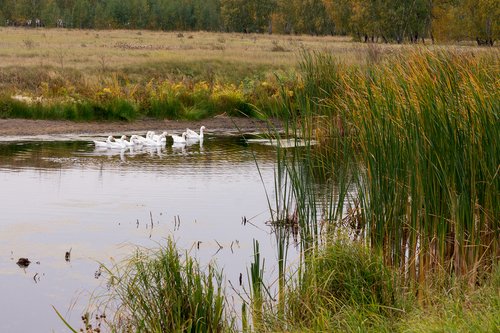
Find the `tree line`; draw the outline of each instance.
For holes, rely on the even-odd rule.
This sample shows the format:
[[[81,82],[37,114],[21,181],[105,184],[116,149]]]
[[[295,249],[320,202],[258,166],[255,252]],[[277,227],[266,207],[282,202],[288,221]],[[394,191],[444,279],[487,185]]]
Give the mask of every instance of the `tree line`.
[[[86,29],[109,29],[109,28],[173,30],[195,30],[237,32],[324,35],[328,34],[343,35],[351,35],[366,42],[382,41],[387,42],[417,42],[434,38],[445,40],[476,39],[479,44],[491,44],[499,37],[500,1],[496,0],[0,0],[0,25],[32,26],[59,27]]]

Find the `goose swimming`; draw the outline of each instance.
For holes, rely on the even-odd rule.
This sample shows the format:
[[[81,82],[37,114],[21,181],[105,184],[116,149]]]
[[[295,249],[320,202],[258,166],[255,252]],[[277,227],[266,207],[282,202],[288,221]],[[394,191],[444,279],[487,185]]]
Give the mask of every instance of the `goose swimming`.
[[[125,140],[126,140],[127,136],[125,135],[123,135],[118,139],[113,140],[116,142],[120,142],[119,143]]]
[[[161,141],[166,142],[166,137],[168,134],[165,130],[161,135],[157,135],[153,132],[152,131],[151,139],[155,141],[157,141],[160,137]]]
[[[186,138],[189,139],[196,139],[200,140],[203,139],[204,135],[203,130],[205,130],[205,126],[201,126],[200,128],[200,132],[199,134],[192,130],[188,128],[186,130]]]
[[[142,143],[146,142],[146,140],[150,138],[153,133],[154,135],[154,132],[150,131],[147,132],[145,137],[138,135],[136,135],[137,140],[142,144]]]
[[[122,142],[114,140],[112,136],[110,136],[107,141],[108,143],[108,148],[113,149],[124,149],[128,147]],[[114,141],[111,141],[112,140]]]
[[[159,146],[164,145],[166,141],[165,136],[166,138],[166,132],[164,132],[160,135],[158,135],[157,134],[156,139],[152,139],[156,136],[152,135],[150,138],[146,138],[146,139],[143,143],[144,145],[149,146]]]
[[[137,135],[133,135],[129,138],[131,139],[128,141],[124,139],[121,140],[121,142],[125,144],[128,147],[132,147],[137,145],[141,145],[141,142],[137,139]]]
[[[94,140],[93,142],[94,142],[96,148],[108,148],[110,143],[112,142],[113,138],[112,136],[108,136],[107,140],[105,141],[98,141]]]
[[[172,134],[171,136],[173,140],[174,143],[186,143],[186,132],[183,132],[181,136]]]

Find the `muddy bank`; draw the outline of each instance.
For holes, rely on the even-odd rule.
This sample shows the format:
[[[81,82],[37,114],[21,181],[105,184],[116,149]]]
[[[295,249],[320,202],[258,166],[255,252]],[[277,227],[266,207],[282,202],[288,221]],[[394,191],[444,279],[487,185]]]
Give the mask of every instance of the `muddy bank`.
[[[206,127],[208,133],[238,133],[239,131],[246,132],[262,132],[268,129],[269,122],[246,118],[220,117],[216,117],[199,121],[154,120],[140,120],[132,122],[82,122],[39,120],[15,119],[0,119],[0,137],[5,136],[27,136],[46,135],[69,134],[93,134],[114,135],[126,132],[143,131],[151,130],[158,131],[172,131],[178,134],[187,128],[196,129],[203,125]],[[278,121],[273,121],[273,126],[277,125]]]

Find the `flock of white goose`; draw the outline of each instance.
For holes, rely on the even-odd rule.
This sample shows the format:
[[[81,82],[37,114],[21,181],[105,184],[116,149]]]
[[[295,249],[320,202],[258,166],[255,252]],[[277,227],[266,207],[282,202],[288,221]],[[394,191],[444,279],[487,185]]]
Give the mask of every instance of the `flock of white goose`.
[[[166,131],[159,135],[158,135],[153,131],[148,131],[145,137],[138,135],[131,135],[129,140],[127,140],[127,136],[122,135],[120,139],[116,139],[112,136],[110,136],[104,141],[93,141],[96,148],[117,149],[124,149],[132,147],[146,146],[153,147],[160,147],[165,145],[167,140],[167,136],[171,137],[174,144],[185,144],[203,140],[205,126],[200,126],[200,132],[198,133],[188,128],[180,136],[173,134],[169,135]]]

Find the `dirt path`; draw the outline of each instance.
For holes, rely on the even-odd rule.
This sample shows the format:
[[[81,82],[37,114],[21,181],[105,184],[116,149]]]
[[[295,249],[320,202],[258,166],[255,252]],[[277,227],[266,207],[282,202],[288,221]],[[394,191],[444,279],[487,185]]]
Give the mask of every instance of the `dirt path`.
[[[81,122],[61,121],[39,120],[15,119],[0,119],[0,138],[3,136],[28,136],[45,135],[68,134],[92,134],[115,135],[127,132],[154,130],[159,132],[166,131],[172,131],[176,133],[182,133],[186,128],[197,129],[204,124],[207,133],[237,133],[238,129],[244,132],[261,132],[267,130],[267,122],[261,121],[254,119],[244,118],[216,117],[199,121],[152,120],[142,120],[131,122]]]

